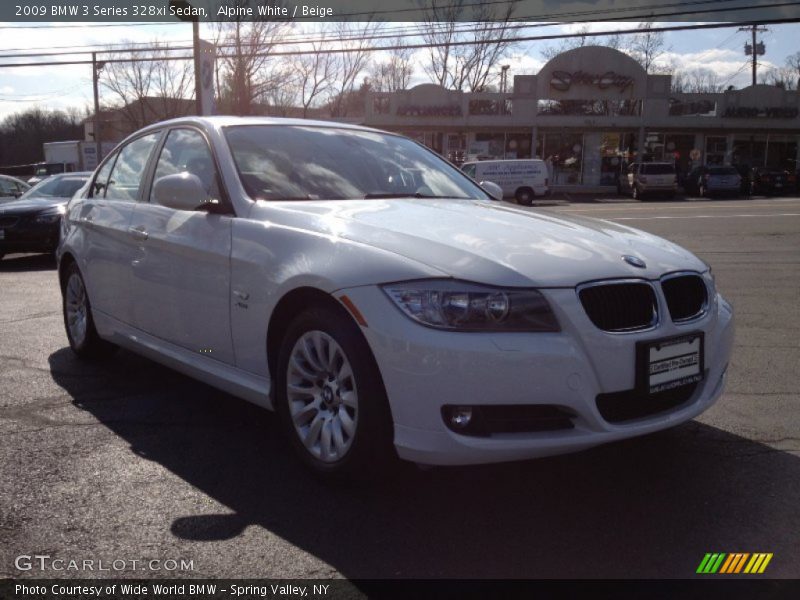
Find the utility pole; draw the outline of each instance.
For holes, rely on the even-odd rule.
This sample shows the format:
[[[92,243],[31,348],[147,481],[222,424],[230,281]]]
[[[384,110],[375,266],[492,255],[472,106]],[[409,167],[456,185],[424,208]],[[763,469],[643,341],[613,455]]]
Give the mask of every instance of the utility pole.
[[[738,31],[750,31],[752,35],[752,44],[746,43],[744,48],[746,56],[752,56],[752,84],[754,87],[757,83],[757,57],[765,54],[765,46],[763,42],[757,42],[757,32],[766,32],[769,30],[765,27],[760,27],[754,23],[752,26],[740,27]]]
[[[97,62],[97,52],[92,52],[93,82],[94,110],[93,128],[96,151],[96,158],[98,166],[101,159],[101,128],[99,97],[99,74],[105,64],[103,61]]]
[[[197,115],[202,115],[202,88],[200,64],[200,46],[199,23],[199,17],[191,15],[193,7],[188,0],[169,0],[169,6],[182,10],[178,17],[181,21],[191,21],[193,33],[193,56],[195,87],[195,111]],[[186,14],[187,9],[190,12]]]

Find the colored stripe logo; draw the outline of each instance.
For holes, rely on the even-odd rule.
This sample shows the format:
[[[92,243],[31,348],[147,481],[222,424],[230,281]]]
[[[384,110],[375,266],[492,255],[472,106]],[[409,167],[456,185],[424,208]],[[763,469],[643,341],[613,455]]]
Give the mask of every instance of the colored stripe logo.
[[[702,574],[762,574],[773,557],[773,553],[706,553],[695,573]]]

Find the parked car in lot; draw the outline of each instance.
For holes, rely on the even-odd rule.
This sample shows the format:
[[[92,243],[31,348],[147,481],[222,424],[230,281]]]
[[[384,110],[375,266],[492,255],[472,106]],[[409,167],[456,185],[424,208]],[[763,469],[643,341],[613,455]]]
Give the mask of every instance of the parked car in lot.
[[[88,181],[91,173],[87,172],[51,176],[29,189],[17,199],[0,204],[0,258],[9,253],[28,252],[32,253],[41,252],[45,253],[54,252],[58,244],[61,218],[68,200]]]
[[[461,168],[467,174],[478,182],[485,181],[490,181],[500,186],[504,198],[512,198],[518,203],[525,206],[531,206],[535,197],[542,197],[550,194],[548,171],[546,163],[540,159],[517,159],[515,160],[493,160],[470,162],[464,163]]]
[[[23,181],[13,177],[4,175],[0,175],[0,203],[12,200],[18,198],[24,193],[32,187]]]
[[[252,402],[273,409],[299,457],[319,474],[359,476],[379,470],[395,457],[426,464],[451,465],[513,460],[563,453],[663,429],[688,420],[712,406],[723,388],[733,337],[733,309],[717,292],[709,266],[690,252],[656,236],[609,222],[524,210],[494,201],[472,180],[433,152],[402,136],[338,123],[262,118],[181,118],[153,125],[129,137],[101,163],[89,186],[68,204],[58,254],[65,326],[70,346],[80,357],[106,356],[113,344],[128,348]]]
[[[633,163],[619,176],[618,193],[628,193],[635,199],[642,199],[656,194],[671,198],[675,195],[677,188],[677,175],[674,165],[670,163],[652,162]]]
[[[686,193],[695,194],[703,197],[715,195],[738,195],[741,190],[741,176],[735,168],[730,166],[701,166],[691,171],[684,182]]]
[[[751,187],[750,192],[753,195],[776,195],[796,192],[796,175],[787,171],[778,169],[761,167],[754,167],[751,172],[750,183]]]

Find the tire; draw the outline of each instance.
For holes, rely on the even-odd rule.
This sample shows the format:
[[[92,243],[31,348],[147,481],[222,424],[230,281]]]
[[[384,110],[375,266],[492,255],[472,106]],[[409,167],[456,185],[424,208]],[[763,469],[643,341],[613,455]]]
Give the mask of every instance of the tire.
[[[320,306],[308,309],[292,320],[281,344],[277,366],[275,394],[277,412],[284,432],[302,463],[317,475],[330,479],[370,480],[382,477],[396,458],[393,443],[393,426],[387,397],[377,365],[362,333],[346,312],[329,307]]]
[[[515,194],[515,198],[518,204],[525,206],[532,206],[535,195],[534,191],[528,187],[524,187],[516,190]]]
[[[77,264],[73,262],[66,269],[62,294],[62,309],[65,328],[70,347],[77,356],[83,359],[95,359],[107,356],[116,349],[116,346],[100,338],[96,330],[93,320],[90,303],[83,279]]]

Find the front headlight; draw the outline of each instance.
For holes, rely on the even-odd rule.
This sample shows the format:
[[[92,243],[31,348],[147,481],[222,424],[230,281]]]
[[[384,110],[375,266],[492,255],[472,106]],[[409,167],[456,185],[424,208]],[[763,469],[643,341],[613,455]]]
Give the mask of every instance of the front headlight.
[[[381,287],[399,309],[414,321],[433,328],[460,331],[480,331],[555,332],[560,331],[559,325],[547,301],[539,291],[531,289],[504,289],[450,280],[424,280],[388,284]]]
[[[50,224],[58,222],[61,218],[65,211],[65,206],[58,206],[58,207],[46,210],[40,213],[34,218],[34,222],[38,224]]]

